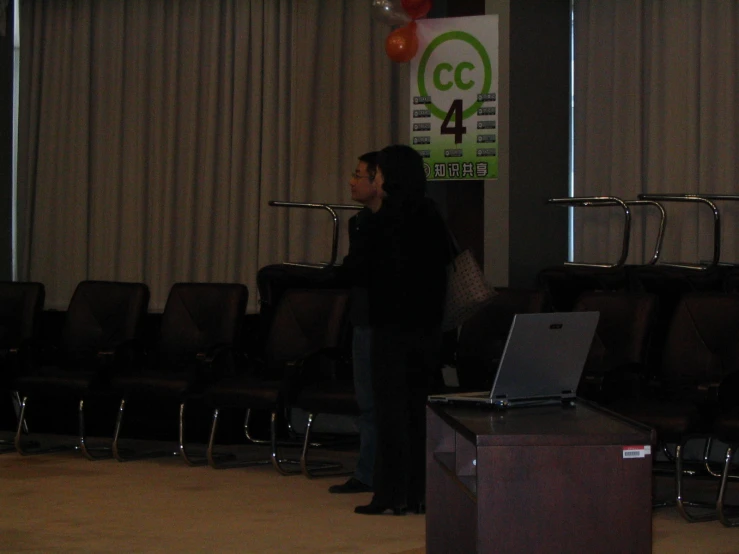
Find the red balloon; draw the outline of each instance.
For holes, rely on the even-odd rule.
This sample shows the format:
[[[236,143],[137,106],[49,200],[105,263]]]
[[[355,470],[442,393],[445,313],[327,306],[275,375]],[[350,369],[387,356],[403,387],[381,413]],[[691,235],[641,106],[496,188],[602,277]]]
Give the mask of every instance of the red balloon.
[[[413,20],[425,17],[431,9],[432,5],[432,0],[401,0],[401,5],[406,12]]]
[[[416,33],[416,26],[413,21],[408,25],[397,29],[391,32],[388,36],[385,43],[385,49],[388,56],[392,61],[399,63],[409,62],[416,54],[418,50],[418,39]]]

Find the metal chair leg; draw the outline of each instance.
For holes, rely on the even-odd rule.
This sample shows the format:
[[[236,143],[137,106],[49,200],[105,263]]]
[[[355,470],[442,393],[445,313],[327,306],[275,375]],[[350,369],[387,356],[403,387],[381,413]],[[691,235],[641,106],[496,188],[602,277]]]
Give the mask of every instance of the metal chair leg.
[[[268,460],[259,460],[219,462],[214,452],[215,442],[219,416],[219,410],[215,408],[213,414],[213,420],[206,454],[210,467],[217,469],[226,469],[271,463],[275,470],[282,475],[294,475],[304,472],[303,465],[319,470],[323,469],[327,470],[340,468],[341,464],[324,462],[312,462],[308,465],[303,456],[299,460],[281,457],[279,448],[283,446],[298,446],[302,444],[304,449],[311,443],[304,440],[302,443],[294,441],[277,441],[277,411],[273,410],[270,414],[270,439],[259,439],[253,436],[248,428],[251,416],[251,410],[247,408],[244,424],[245,437],[251,442],[258,445],[270,444],[270,452]],[[300,466],[294,469],[290,467],[295,465]]]
[[[316,414],[308,413],[303,446],[300,461],[302,473],[309,478],[325,477],[332,476],[351,475],[353,472],[344,471],[340,471],[343,467],[342,463],[325,461],[308,461],[308,450],[311,445],[310,440],[310,434],[313,422]]]
[[[685,443],[676,445],[675,464],[676,506],[679,513],[687,522],[702,522],[716,520],[718,516],[715,510],[716,504],[711,504],[689,501],[684,498],[683,487],[683,478],[684,474],[683,467],[683,451]],[[691,513],[688,508],[694,508],[712,510],[708,513],[702,514]]]
[[[20,412],[18,417],[18,421],[16,433],[14,441],[14,445],[17,452],[22,455],[27,455],[31,453],[25,450],[22,443],[21,436],[23,426],[22,423],[25,419],[25,414],[27,403],[27,397],[23,397],[20,403]]]
[[[159,457],[176,456],[181,454],[177,451],[163,451],[149,452],[131,455],[132,456],[124,456],[119,444],[120,433],[121,431],[126,402],[125,398],[123,398],[120,403],[117,417],[112,446],[112,450],[113,456],[117,461],[122,462]]]
[[[712,467],[710,458],[713,441],[713,437],[709,437],[706,442],[706,446],[704,452],[704,463],[707,473],[714,477],[718,479],[723,479],[723,466],[720,466],[721,470],[717,471]],[[729,474],[727,477],[728,480],[739,480],[739,475],[735,475]]]
[[[284,459],[279,457],[276,425],[277,415],[275,411],[271,411],[270,426],[271,450],[270,459],[274,468],[282,475],[295,475],[303,472],[300,468],[292,470],[291,469],[287,469],[282,465],[293,464],[300,465],[300,460]]]
[[[251,442],[255,444],[263,444],[265,445],[270,444],[270,439],[260,439],[253,436],[252,435],[249,429],[249,424],[251,417],[251,409],[247,409],[246,412],[244,424],[244,429],[245,437]],[[214,416],[217,420],[217,408]]]
[[[245,467],[257,465],[265,465],[270,463],[270,459],[266,459],[251,461],[241,461],[235,460],[228,462],[219,462],[219,458],[222,459],[228,457],[233,459],[235,456],[218,456],[214,455],[215,438],[217,430],[219,414],[219,410],[216,408],[213,413],[212,424],[206,454],[207,461],[209,466],[215,469],[228,469],[238,467]],[[245,431],[248,437],[248,429],[249,411],[247,411],[245,422]]]
[[[730,477],[730,470],[735,451],[730,445],[726,450],[725,461],[720,484],[716,507],[718,518],[723,525],[727,527],[735,527],[739,526],[739,519],[736,515],[739,506],[732,506],[725,504],[724,500]],[[728,514],[732,512],[732,517]]]
[[[79,448],[86,458],[91,461],[110,458],[112,457],[112,451],[111,447],[96,447],[93,449],[88,447],[86,437],[85,430],[84,407],[84,399],[80,399],[78,407],[78,424]],[[95,451],[103,451],[107,452],[107,455],[99,456],[92,453]]]
[[[22,421],[23,431],[25,434],[29,434],[29,429],[26,420],[23,418],[21,418],[21,399],[18,391],[12,391],[11,395],[14,411],[16,415],[17,420]]]
[[[247,409],[244,424],[244,432],[246,439],[252,443],[260,445],[271,445],[272,442],[272,438],[263,439],[253,436],[249,429],[249,425],[251,418],[252,409]],[[303,441],[293,439],[291,440],[277,441],[278,446],[297,447],[302,445]],[[288,435],[297,437],[298,436],[293,429],[291,424],[288,424]],[[310,446],[319,447],[323,445],[313,442]]]
[[[187,453],[185,442],[184,422],[185,404],[184,400],[180,405],[179,420],[179,439],[178,450],[181,457],[188,466],[196,466],[205,465],[208,461],[208,457],[203,457],[196,459]]]
[[[79,449],[79,445],[59,445],[44,449],[36,448],[39,444],[34,441],[30,441],[24,444],[22,437],[24,433],[25,421],[25,415],[27,407],[28,397],[24,396],[20,402],[20,412],[18,418],[18,422],[14,439],[14,446],[16,451],[20,454],[24,456],[59,452]]]
[[[22,422],[23,428],[23,433],[27,435],[29,434],[28,427],[25,419],[20,420],[21,400],[17,391],[11,391],[11,400],[16,418],[16,425],[20,422]],[[13,439],[5,440],[7,439],[0,439],[0,454],[5,453],[16,452],[15,443]]]

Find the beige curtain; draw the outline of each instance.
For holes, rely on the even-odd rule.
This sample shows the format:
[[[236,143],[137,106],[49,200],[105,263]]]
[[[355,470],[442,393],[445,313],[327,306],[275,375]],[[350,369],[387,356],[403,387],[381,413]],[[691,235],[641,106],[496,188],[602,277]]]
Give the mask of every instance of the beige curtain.
[[[739,194],[737,161],[739,157],[739,82],[739,3],[734,1],[668,0],[574,0],[574,87],[575,195],[613,195],[629,201],[641,193],[682,193]],[[711,211],[703,206],[670,203],[665,205],[668,215],[664,249],[660,260],[690,262],[711,259],[713,240]],[[622,213],[615,209],[584,208],[576,210],[575,243],[577,261],[616,260],[622,236]],[[635,208],[634,230],[629,263],[640,263],[651,258],[657,226],[656,211]],[[739,263],[739,202],[718,202],[722,223],[722,262]]]
[[[21,87],[19,165],[19,278],[40,281],[47,286],[47,307],[65,308],[76,284],[83,279],[143,281],[151,287],[153,311],[162,309],[170,286],[176,281],[221,281],[246,283],[250,291],[250,312],[257,309],[256,271],[262,266],[283,261],[324,261],[331,255],[331,224],[325,212],[269,207],[268,200],[349,203],[348,176],[361,153],[392,143],[395,69],[382,48],[390,28],[372,20],[370,1],[358,0],[129,0],[120,3],[87,0],[26,0],[21,5]]]

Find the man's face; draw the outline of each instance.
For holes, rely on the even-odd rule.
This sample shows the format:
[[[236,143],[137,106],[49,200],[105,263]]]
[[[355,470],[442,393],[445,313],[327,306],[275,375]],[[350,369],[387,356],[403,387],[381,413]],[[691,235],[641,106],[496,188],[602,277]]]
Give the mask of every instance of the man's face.
[[[373,177],[369,173],[365,162],[360,161],[351,177],[350,183],[352,199],[364,205],[371,203],[378,195],[379,189]]]

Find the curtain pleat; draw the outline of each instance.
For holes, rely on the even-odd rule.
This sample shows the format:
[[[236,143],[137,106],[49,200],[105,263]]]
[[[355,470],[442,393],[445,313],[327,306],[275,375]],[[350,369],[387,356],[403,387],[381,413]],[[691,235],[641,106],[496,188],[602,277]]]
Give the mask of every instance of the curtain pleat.
[[[153,310],[162,309],[171,284],[180,281],[245,282],[251,291],[249,311],[257,310],[256,273],[261,266],[282,261],[326,261],[331,252],[331,222],[326,212],[269,207],[269,200],[350,203],[347,176],[360,154],[393,142],[394,69],[382,50],[389,29],[372,20],[369,2],[328,0],[131,0],[124,2],[40,0],[22,3],[20,163],[19,168],[20,279],[42,281],[47,287],[47,306],[64,309],[76,284],[83,279],[142,281],[151,286]]]

